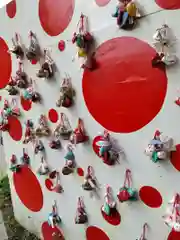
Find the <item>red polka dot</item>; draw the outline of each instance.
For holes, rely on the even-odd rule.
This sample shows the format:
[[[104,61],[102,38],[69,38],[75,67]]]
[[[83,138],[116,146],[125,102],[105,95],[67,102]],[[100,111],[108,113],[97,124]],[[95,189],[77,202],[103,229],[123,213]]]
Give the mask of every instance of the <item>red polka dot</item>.
[[[9,17],[10,18],[14,18],[16,14],[16,0],[13,0],[6,5],[6,10],[7,14]]]
[[[156,68],[152,68],[151,61],[156,53],[152,47],[146,43],[133,37],[121,37],[109,40],[101,45],[97,50],[95,56],[97,63],[97,69],[93,71],[84,70],[83,83],[82,83],[84,98],[89,111],[95,119],[97,121],[105,128],[115,132],[128,133],[139,130],[150,122],[159,112],[163,104],[167,88],[167,79],[165,71]]]
[[[29,111],[31,109],[32,105],[32,101],[31,100],[27,100],[22,97],[24,96],[21,96],[21,103],[22,107],[25,111]]]
[[[150,207],[153,208],[157,208],[161,206],[163,199],[162,201],[162,197],[158,190],[150,186],[143,186],[139,191],[139,195],[141,199],[144,203],[145,204]]]
[[[111,0],[95,0],[96,4],[100,7],[106,6]]]
[[[50,179],[46,179],[45,181],[45,185],[46,187],[49,191],[53,191],[53,184],[51,180]]]
[[[93,226],[89,226],[86,230],[86,240],[110,240],[110,239],[106,234],[104,231],[97,227]]]
[[[180,232],[177,232],[172,230],[169,235],[167,239],[168,240],[179,240],[180,238]]]
[[[27,166],[23,166],[20,172],[18,173],[13,173],[13,178],[14,184],[17,194],[19,197],[22,203],[30,210],[34,212],[36,212],[40,211],[43,206],[43,195],[40,184],[33,172]]]
[[[16,141],[20,141],[22,137],[22,127],[20,122],[17,118],[13,116],[9,116],[8,118],[9,130],[9,134],[12,138],[12,139]]]
[[[111,216],[107,215],[104,211],[103,212],[101,208],[101,212],[104,219],[110,224],[115,226],[119,225],[121,221],[121,217],[118,211],[115,211]]]
[[[176,151],[173,151],[171,154],[171,158],[170,159],[171,163],[174,167],[176,170],[180,171],[180,144],[176,145]]]
[[[48,113],[49,120],[54,123],[56,123],[57,122],[59,117],[57,111],[54,109],[50,109]]]
[[[167,0],[155,0],[158,6],[159,5],[161,8],[166,9],[172,10],[179,9],[180,9],[180,1],[178,0],[169,0],[171,1]]]
[[[64,51],[65,49],[65,41],[61,40],[60,42],[59,40],[58,47],[60,51]]]
[[[39,16],[41,25],[44,30],[48,35],[52,36],[56,36],[63,32],[66,29],[70,22],[72,18],[74,10],[74,0],[40,0],[39,3]]]
[[[77,174],[80,176],[84,176],[84,170],[82,168],[78,167],[77,170]]]
[[[36,65],[38,61],[37,59],[32,59],[31,62],[32,65]]]
[[[43,237],[44,240],[52,240],[56,239],[52,237],[53,233],[57,233],[63,235],[63,234],[59,227],[55,227],[53,228],[50,226],[49,226],[48,222],[44,222],[42,225],[41,229]]]
[[[5,88],[7,85],[9,81],[11,74],[12,69],[11,56],[9,52],[8,54],[8,50],[9,50],[7,45],[4,40],[0,37],[0,64],[1,68],[0,79],[0,89]]]

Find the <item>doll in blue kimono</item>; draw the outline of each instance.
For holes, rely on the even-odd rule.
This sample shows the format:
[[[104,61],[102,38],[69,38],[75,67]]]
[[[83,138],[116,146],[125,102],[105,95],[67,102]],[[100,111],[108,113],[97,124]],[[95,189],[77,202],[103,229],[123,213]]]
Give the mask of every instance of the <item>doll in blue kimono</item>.
[[[65,164],[65,165],[62,170],[63,175],[68,175],[72,173],[73,173],[75,166],[75,156],[73,152],[72,145],[70,144],[68,144],[67,148],[67,152],[64,158],[65,158],[66,163]]]

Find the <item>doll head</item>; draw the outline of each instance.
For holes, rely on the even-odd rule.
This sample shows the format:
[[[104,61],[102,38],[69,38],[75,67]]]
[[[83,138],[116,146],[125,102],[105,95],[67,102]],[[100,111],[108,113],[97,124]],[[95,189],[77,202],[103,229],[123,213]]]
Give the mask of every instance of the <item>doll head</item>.
[[[152,157],[152,155],[155,150],[155,146],[150,144],[149,144],[147,148],[145,150],[145,154],[150,157]]]

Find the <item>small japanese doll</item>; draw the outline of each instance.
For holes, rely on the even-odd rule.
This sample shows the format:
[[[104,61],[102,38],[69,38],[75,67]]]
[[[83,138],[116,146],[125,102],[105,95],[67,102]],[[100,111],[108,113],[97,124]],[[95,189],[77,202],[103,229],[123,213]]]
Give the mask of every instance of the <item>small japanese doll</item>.
[[[131,201],[137,200],[137,191],[132,188],[132,182],[131,171],[128,169],[127,168],[125,175],[124,185],[121,187],[117,195],[118,198],[120,202]]]
[[[16,155],[13,154],[10,160],[11,166],[10,164],[10,169],[11,171],[16,173],[20,172],[21,168],[21,165],[17,163],[17,159]]]
[[[25,134],[24,138],[23,143],[26,144],[30,142],[33,142],[35,139],[35,134],[34,125],[32,121],[31,120],[27,120],[25,124],[26,126]]]
[[[143,230],[141,235],[140,238],[136,239],[137,240],[147,240],[147,237],[146,239],[148,225],[146,222],[143,226]]]
[[[35,86],[34,86],[35,84],[33,80],[31,78],[30,81],[30,85],[23,91],[23,95],[22,95],[25,100],[31,100],[33,102],[40,102],[41,98],[39,93],[35,91]]]
[[[51,132],[49,127],[48,124],[47,119],[45,115],[41,114],[38,123],[39,121],[39,127],[36,128],[36,136],[40,137],[45,136],[49,136]]]
[[[20,42],[20,38],[19,34],[15,33],[15,35],[12,39],[12,42],[13,46],[11,50],[9,51],[12,52],[14,55],[15,53],[16,58],[23,59],[24,55],[24,50],[23,52],[22,44]]]
[[[87,27],[88,29],[87,18],[85,15],[81,14],[80,19],[78,23],[77,28],[78,28],[77,33],[75,32],[73,36],[72,41],[73,45],[75,43],[77,47],[78,51],[78,57],[82,60],[82,64],[81,67],[84,68],[92,69],[93,65],[92,62],[93,58],[92,49],[94,45],[94,39],[92,35],[88,32]]]
[[[76,129],[75,129],[70,137],[70,139],[71,143],[75,144],[76,146],[76,144],[85,142],[89,139],[88,138],[85,133],[85,130],[82,119],[79,118],[78,123],[78,125]]]
[[[40,55],[40,47],[37,40],[36,35],[31,31],[30,30],[29,36],[30,42],[29,47],[26,51],[26,56],[29,61],[35,60],[39,60],[38,59]]]
[[[23,149],[23,156],[21,158],[21,163],[24,165],[30,165],[30,158],[28,154],[26,149],[24,147]]]
[[[44,145],[43,144],[41,140],[36,137],[35,142],[34,149],[34,153],[37,154],[40,152],[41,152],[41,153],[45,151]]]
[[[15,80],[17,84],[17,87],[21,88],[25,88],[29,86],[28,85],[27,74],[24,72],[23,65],[22,61],[19,61],[18,66],[19,64],[18,70],[16,72]]]
[[[172,230],[176,232],[180,232],[180,195],[177,193],[176,193],[172,200],[169,202],[168,207],[166,213],[163,217],[164,220],[166,225],[168,225],[171,229],[172,227]]]
[[[167,24],[163,24],[162,27],[156,29],[156,31],[154,35],[153,36],[153,41],[154,39],[153,45],[159,49],[156,50],[158,50],[164,46],[166,45],[167,46],[169,45],[171,41],[170,36],[170,29]]]
[[[70,125],[69,121],[67,117],[64,113],[61,113],[60,116],[60,121],[54,131],[54,136],[63,138],[65,140],[69,140],[72,133],[72,129]]]
[[[42,155],[41,160],[40,167],[39,167],[37,172],[38,172],[39,175],[47,175],[50,171],[50,169],[44,157]]]
[[[97,185],[95,176],[94,175],[94,171],[92,167],[93,166],[88,166],[87,171],[87,173],[85,177],[84,182],[82,185],[82,187],[84,190],[91,191],[95,189],[96,189]]]
[[[73,146],[69,143],[66,148],[67,152],[64,158],[65,158],[65,165],[62,170],[63,175],[68,175],[74,172],[74,168],[76,167],[75,158],[75,156],[73,152]]]
[[[8,91],[9,95],[17,95],[19,92],[17,86],[17,82],[15,78],[11,77],[8,83],[8,84],[5,89]]]
[[[145,150],[145,154],[150,157],[152,161],[156,163],[157,162],[160,160],[165,160],[169,158],[172,151],[174,151],[174,148],[173,139],[168,137],[163,137],[161,132],[160,132],[157,130],[154,135],[154,137],[151,141],[147,148]]]
[[[180,93],[178,89],[178,94],[179,96],[177,97],[176,97],[175,101],[174,101],[176,105],[180,106],[180,97]]]
[[[60,224],[61,223],[61,219],[59,215],[58,214],[57,210],[57,206],[56,202],[55,202],[52,207],[52,212],[49,214],[48,219],[48,224],[53,228],[54,228]]]
[[[140,17],[136,4],[131,0],[118,0],[118,2],[119,2],[115,12],[112,16],[117,18],[117,23],[120,28],[127,29],[132,29],[134,26],[138,17]]]
[[[152,62],[152,66],[155,67],[161,67],[174,65],[177,61],[177,59],[176,55],[168,53],[166,53],[162,51],[161,53],[157,53],[155,56],[154,58],[153,56]]]
[[[42,78],[50,79],[51,78],[54,76],[54,62],[50,56],[47,50],[45,48],[44,53],[44,62],[41,67],[37,74],[36,73],[37,77]]]
[[[88,222],[88,218],[87,214],[85,210],[85,207],[82,197],[79,197],[78,200],[77,213],[76,211],[75,222],[77,224],[84,224]]]
[[[74,91],[72,87],[71,80],[69,76],[68,75],[65,79],[64,77],[60,90],[60,95],[56,103],[56,104],[58,107],[62,106],[66,108],[69,108],[73,103]]]
[[[0,121],[0,130],[3,131],[8,131],[9,127],[8,117],[5,115],[4,114],[3,110],[2,112],[1,110]]]
[[[112,190],[110,186],[108,184],[106,187],[106,192],[104,198],[104,203],[102,207],[102,210],[106,215],[111,216],[115,213],[117,212],[116,205],[116,203],[114,199],[112,194]]]
[[[55,184],[52,190],[57,193],[63,193],[64,191],[64,190],[60,182],[60,173],[56,171],[54,171],[50,173],[49,176],[52,176],[53,174],[56,175],[52,178],[54,179],[55,178]]]
[[[4,105],[3,112],[4,116],[8,117],[13,115],[14,116],[19,116],[21,115],[20,110],[20,109],[17,105],[17,101],[14,97],[11,102],[10,104],[8,101],[9,100],[4,100]]]

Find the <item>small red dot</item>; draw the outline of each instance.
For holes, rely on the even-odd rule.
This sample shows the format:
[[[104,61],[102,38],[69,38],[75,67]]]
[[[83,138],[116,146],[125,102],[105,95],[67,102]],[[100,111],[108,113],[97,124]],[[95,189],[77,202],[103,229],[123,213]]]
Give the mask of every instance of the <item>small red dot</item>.
[[[20,122],[17,118],[13,116],[9,116],[8,118],[9,130],[9,134],[13,140],[18,141],[20,141],[22,137],[22,127]]]
[[[77,170],[77,174],[80,176],[84,176],[84,170],[82,168],[78,167]]]
[[[153,208],[157,208],[161,206],[163,199],[162,201],[162,197],[158,190],[150,186],[143,186],[139,191],[139,196],[144,203],[145,204],[150,207]]]
[[[106,6],[111,0],[95,0],[96,4],[100,7]]]
[[[44,240],[55,240],[54,236],[53,238],[53,233],[61,234],[63,237],[63,234],[60,228],[58,227],[60,226],[56,227],[56,225],[53,229],[48,223],[49,222],[44,222],[41,227],[41,229],[43,237]],[[56,238],[59,239],[63,239],[61,238]]]
[[[93,226],[89,226],[86,230],[86,240],[110,240],[110,239],[104,231],[97,227]]]
[[[2,96],[0,96],[0,102],[2,100]]]
[[[178,0],[169,0],[171,1],[165,0],[155,0],[157,5],[164,9],[174,10],[176,9],[180,9],[180,1]]]
[[[41,25],[44,30],[48,35],[52,36],[56,36],[63,32],[66,29],[70,22],[72,18],[74,10],[74,0],[52,0],[54,1],[48,0],[40,0],[39,3],[39,17]]]
[[[43,206],[43,195],[41,187],[39,182],[33,172],[26,166],[24,166],[20,169],[22,170],[18,173],[13,173],[13,180],[16,191],[18,196],[23,204],[30,210],[34,212],[36,212],[40,211]]]
[[[179,144],[177,145],[176,146],[176,151],[172,151],[170,161],[173,166],[176,170],[180,171],[180,144]]]
[[[0,89],[5,88],[7,85],[9,81],[11,75],[12,67],[11,56],[9,52],[8,54],[8,50],[9,50],[7,45],[5,41],[0,37],[0,64],[1,68],[0,79]]]
[[[180,232],[177,232],[172,230],[169,235],[167,239],[168,240],[180,240]]]
[[[50,191],[54,190],[51,188],[53,188],[53,184],[51,180],[50,179],[46,179],[45,181],[45,185],[48,190]]]
[[[38,61],[37,59],[32,59],[31,62],[32,65],[36,65]]]
[[[9,17],[10,18],[14,18],[16,14],[16,0],[13,0],[6,5],[6,10],[7,14]]]
[[[48,113],[49,120],[54,123],[56,123],[57,122],[59,117],[57,111],[54,109],[50,109]]]
[[[121,221],[121,217],[118,211],[117,210],[111,215],[110,216],[108,215],[103,211],[102,210],[101,208],[101,212],[104,219],[110,224],[115,226],[119,225]]]
[[[25,111],[29,111],[31,109],[32,105],[32,101],[31,100],[27,100],[23,98],[25,97],[21,96],[21,100],[20,98],[22,107]]]
[[[65,49],[65,42],[66,41],[63,40],[59,41],[58,46],[58,47],[60,51],[64,51]]]
[[[151,60],[156,54],[155,50],[149,45],[147,43],[132,37],[118,37],[104,42],[96,51],[95,58],[97,63],[97,67],[96,71],[90,71],[85,68],[82,84],[83,93],[85,102],[89,111],[97,122],[99,122],[104,128],[114,132],[124,133],[128,133],[136,131],[148,124],[160,111],[165,99],[167,88],[167,77],[164,69],[152,68]],[[137,94],[137,88],[138,90],[138,97]]]

